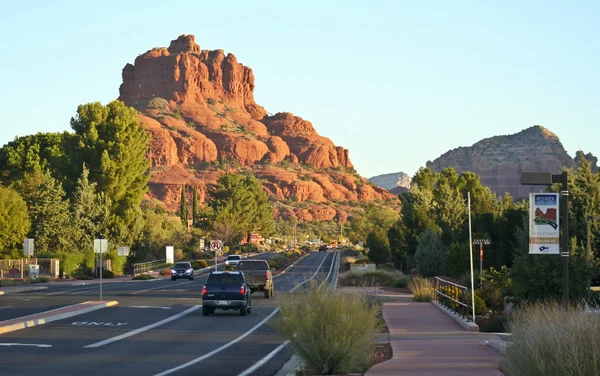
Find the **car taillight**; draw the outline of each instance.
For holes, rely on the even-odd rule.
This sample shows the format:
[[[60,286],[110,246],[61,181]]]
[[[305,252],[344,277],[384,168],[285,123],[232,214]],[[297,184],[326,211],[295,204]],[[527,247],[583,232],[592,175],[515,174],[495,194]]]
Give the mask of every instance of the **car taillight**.
[[[241,295],[245,295],[245,287],[243,284],[240,288],[240,293]]]
[[[266,271],[265,274],[266,279],[270,278],[269,277],[269,271]]]
[[[202,294],[205,295],[207,294],[207,290],[206,286],[203,286]]]

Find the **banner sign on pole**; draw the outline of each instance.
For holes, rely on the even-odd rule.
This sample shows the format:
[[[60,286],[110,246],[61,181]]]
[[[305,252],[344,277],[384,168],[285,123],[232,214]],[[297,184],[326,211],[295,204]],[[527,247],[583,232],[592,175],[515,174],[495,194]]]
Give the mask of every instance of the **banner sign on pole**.
[[[128,256],[130,251],[130,248],[126,246],[120,246],[122,247],[118,247],[118,255],[121,256]]]
[[[24,242],[24,256],[34,256],[34,239],[25,239]]]
[[[174,263],[174,247],[172,246],[166,246],[166,262],[167,264],[171,264]]]
[[[529,254],[559,254],[560,250],[559,237],[560,237],[559,220],[559,193],[530,193],[530,200],[529,227]]]

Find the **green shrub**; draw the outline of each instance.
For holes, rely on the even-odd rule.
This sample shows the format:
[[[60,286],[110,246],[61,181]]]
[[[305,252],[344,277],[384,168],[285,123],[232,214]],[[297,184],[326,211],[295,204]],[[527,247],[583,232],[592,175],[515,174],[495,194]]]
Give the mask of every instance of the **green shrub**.
[[[208,262],[205,260],[201,259],[199,260],[195,260],[195,261],[191,263],[193,269],[203,269],[208,267]]]
[[[80,275],[75,276],[76,279],[81,280],[91,280],[94,278],[88,275],[82,274]]]
[[[392,271],[376,270],[378,271],[360,273],[352,272],[346,273],[340,276],[338,283],[339,286],[357,286],[361,287],[384,286],[395,287],[398,283],[403,284],[407,283],[406,277],[400,271]]]
[[[480,297],[478,293],[476,291],[474,299],[475,305],[475,314],[478,315],[482,315],[486,313],[487,313],[487,308],[484,300]],[[462,292],[461,295],[460,299],[462,302],[466,302],[468,305],[468,312],[472,312],[473,301],[471,297],[471,293],[466,293]]]
[[[430,280],[421,277],[415,276],[408,285],[409,289],[414,294],[413,300],[419,302],[429,302],[434,299],[435,291],[433,286]]]
[[[295,351],[303,360],[306,373],[311,374],[324,375],[354,373],[361,373],[371,366],[371,357],[375,340],[375,333],[379,331],[378,307],[369,303],[366,297],[342,294],[338,295],[331,292],[326,289],[318,289],[318,282],[312,281],[307,290],[285,295],[280,295],[279,304],[281,315],[276,316],[270,324],[279,332],[290,341]]]
[[[482,283],[481,284],[481,289],[479,293],[484,300],[486,305],[496,313],[501,313],[504,309],[504,297],[511,284],[511,280],[509,276],[509,272],[506,266],[502,266],[500,270],[496,270],[492,267],[487,270],[484,270],[481,276]]]
[[[29,280],[29,283],[33,284],[40,283],[46,283],[50,281],[50,278],[45,276],[40,277],[34,278]]]
[[[112,279],[115,277],[115,273],[113,271],[104,269],[102,274],[103,278]]]
[[[512,345],[507,348],[507,354],[501,365],[502,372],[508,376],[573,376],[578,375],[595,376],[600,375],[600,316],[595,313],[586,312],[587,307],[565,309],[556,304],[536,304],[525,306],[521,306],[512,313],[509,327]]]
[[[156,278],[149,274],[143,274],[136,276],[131,279],[133,280],[147,280],[154,279]]]
[[[353,264],[359,265],[363,265],[368,263],[368,260],[366,259],[358,259],[354,261]]]

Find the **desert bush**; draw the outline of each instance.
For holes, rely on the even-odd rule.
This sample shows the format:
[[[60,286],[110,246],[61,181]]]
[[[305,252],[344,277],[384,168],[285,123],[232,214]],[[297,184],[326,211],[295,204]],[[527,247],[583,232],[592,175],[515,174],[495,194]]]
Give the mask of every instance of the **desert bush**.
[[[508,376],[566,376],[577,375],[596,376],[600,374],[600,316],[596,313],[590,313],[587,307],[572,307],[565,309],[554,303],[538,303],[531,305],[521,306],[513,312],[509,323],[512,345],[507,348],[507,354],[501,366],[501,370]]]
[[[131,279],[133,280],[147,280],[154,279],[156,278],[149,274],[143,274],[136,276]]]
[[[40,276],[42,277],[33,278],[29,280],[29,283],[33,284],[40,283],[46,283],[50,281],[50,278],[45,276]]]
[[[362,265],[369,263],[367,259],[358,259],[354,261],[353,264]]]
[[[103,269],[102,277],[105,278],[109,279],[113,279],[115,277],[115,273],[113,271],[109,270]]]
[[[164,99],[159,97],[152,98],[149,102],[147,107],[151,109],[156,109],[162,111],[169,111],[169,106],[168,101]]]
[[[172,268],[165,268],[159,271],[159,275],[164,276],[171,276],[172,274],[171,272]]]
[[[196,260],[191,263],[192,268],[195,269],[201,269],[206,268],[209,266],[207,261],[203,259],[199,259],[201,260]]]
[[[343,374],[354,372],[364,372],[371,364],[371,356],[375,340],[375,334],[379,329],[378,309],[377,305],[370,304],[366,297],[353,295],[335,294],[325,289],[319,289],[317,282],[312,281],[308,289],[280,297],[279,304],[281,314],[274,319],[271,324],[274,328],[290,341],[295,351],[303,360],[306,373],[320,375]]]
[[[345,273],[339,277],[338,286],[354,286],[365,287],[380,286],[401,287],[405,287],[408,282],[405,276],[400,271],[388,271],[378,270],[374,272],[355,273],[351,272]]]
[[[94,278],[88,275],[82,274],[79,275],[75,276],[75,279],[80,280],[91,280]]]
[[[408,285],[408,287],[414,295],[413,300],[420,302],[429,302],[433,300],[435,292],[432,284],[430,280],[428,279],[417,276],[415,276]]]

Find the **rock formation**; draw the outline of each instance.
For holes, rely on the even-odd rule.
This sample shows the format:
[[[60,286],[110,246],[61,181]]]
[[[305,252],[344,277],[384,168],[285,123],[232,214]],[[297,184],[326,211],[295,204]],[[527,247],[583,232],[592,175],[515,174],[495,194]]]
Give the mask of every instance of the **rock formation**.
[[[398,193],[409,190],[411,187],[412,181],[412,177],[407,174],[403,172],[399,172],[395,173],[391,173],[379,175],[367,179],[374,184],[378,186],[386,189],[393,193],[398,192]]]
[[[251,69],[239,63],[233,53],[225,54],[223,50],[201,50],[193,35],[181,35],[166,48],[154,48],[136,58],[134,64],[128,64],[123,68],[119,99],[138,109],[140,122],[144,124],[151,137],[149,155],[152,167],[149,197],[161,200],[171,209],[176,209],[179,201],[179,189],[182,184],[197,185],[202,202],[209,185],[215,184],[220,175],[228,171],[251,169],[260,180],[271,197],[292,206],[308,201],[315,207],[304,211],[296,207],[293,215],[329,220],[332,212],[323,208],[334,203],[338,210],[346,203],[388,200],[397,205],[396,197],[385,190],[369,183],[355,172],[349,157],[348,150],[334,144],[330,139],[318,135],[311,123],[290,113],[281,113],[267,117],[267,111],[254,101],[255,78]]]
[[[503,136],[496,136],[482,140],[469,147],[461,147],[449,151],[433,161],[428,161],[427,166],[437,173],[447,167],[453,167],[460,173],[464,171],[471,171],[480,175],[482,183],[487,186],[499,196],[508,191],[513,197],[522,198],[527,197],[530,192],[539,191],[541,187],[531,186],[522,186],[520,182],[521,172],[550,172],[554,174],[560,174],[563,167],[573,167],[575,163],[574,159],[568,155],[557,136],[546,128],[536,125],[515,134]]]

